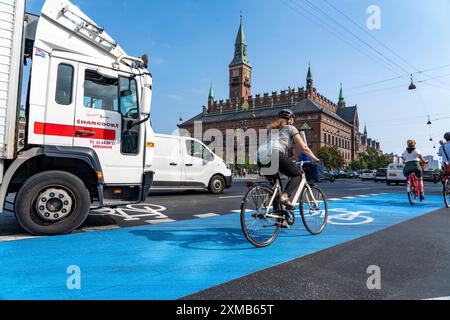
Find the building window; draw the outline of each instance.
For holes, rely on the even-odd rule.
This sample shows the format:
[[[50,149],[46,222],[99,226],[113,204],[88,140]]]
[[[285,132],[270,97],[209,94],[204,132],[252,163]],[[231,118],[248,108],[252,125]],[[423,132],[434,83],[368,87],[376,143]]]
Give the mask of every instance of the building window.
[[[57,104],[67,106],[72,104],[72,97],[74,77],[74,67],[70,65],[64,64],[60,64],[58,67],[57,79],[56,90],[56,96],[55,100]]]

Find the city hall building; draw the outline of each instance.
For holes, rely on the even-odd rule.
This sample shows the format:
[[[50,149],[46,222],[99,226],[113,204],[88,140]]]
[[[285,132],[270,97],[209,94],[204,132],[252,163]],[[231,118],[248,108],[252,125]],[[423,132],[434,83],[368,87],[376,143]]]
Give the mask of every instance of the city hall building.
[[[282,109],[289,108],[296,114],[296,125],[299,130],[305,132],[310,147],[317,154],[322,147],[329,145],[337,146],[342,154],[346,164],[356,159],[359,153],[366,151],[370,146],[380,151],[380,143],[368,137],[367,128],[363,134],[359,132],[360,125],[357,106],[347,106],[341,84],[339,99],[337,103],[320,94],[315,86],[311,66],[309,66],[306,82],[306,87],[294,88],[268,93],[252,95],[252,66],[248,55],[246,38],[241,18],[241,22],[235,44],[235,52],[234,57],[229,67],[229,98],[225,100],[216,100],[211,86],[208,98],[208,103],[199,115],[179,125],[180,129],[186,130],[194,137],[194,123],[201,122],[203,132],[212,129],[220,130],[225,135],[227,130],[241,129],[245,131],[252,129],[258,130],[267,128],[267,126],[278,119],[278,114]],[[211,141],[203,141],[207,144]]]

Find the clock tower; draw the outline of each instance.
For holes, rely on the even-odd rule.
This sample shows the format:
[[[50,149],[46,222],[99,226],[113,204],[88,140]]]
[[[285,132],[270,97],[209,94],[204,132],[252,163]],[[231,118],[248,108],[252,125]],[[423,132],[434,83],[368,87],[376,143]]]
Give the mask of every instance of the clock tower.
[[[229,66],[230,78],[230,99],[232,104],[240,103],[241,98],[249,99],[247,98],[252,95],[251,91],[252,83],[252,67],[249,60],[247,49],[247,43],[244,31],[243,24],[242,15],[239,29],[235,44],[235,52],[233,60]]]

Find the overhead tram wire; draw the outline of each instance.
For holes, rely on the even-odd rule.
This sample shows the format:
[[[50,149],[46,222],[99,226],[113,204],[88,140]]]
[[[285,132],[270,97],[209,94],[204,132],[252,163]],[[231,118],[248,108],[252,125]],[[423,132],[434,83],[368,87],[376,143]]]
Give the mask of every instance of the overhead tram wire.
[[[385,61],[379,61],[376,57],[369,54],[356,46],[356,45],[344,38],[332,28],[327,26],[323,21],[321,17],[317,15],[306,10],[310,15],[305,14],[305,13],[292,5],[292,4],[288,3],[288,0],[279,0],[288,7],[294,12],[302,16],[311,22],[319,26],[331,34],[335,37],[344,42],[357,51],[366,56],[376,63],[380,63]],[[394,70],[388,66],[387,66],[394,74],[398,74],[398,71]],[[311,18],[313,15],[317,20]]]
[[[327,25],[327,23],[323,22],[323,18],[308,10],[301,6],[293,0],[279,0],[281,2],[294,12],[302,16],[311,22],[317,25],[323,29],[327,32],[331,34],[362,54],[366,56],[378,64],[382,65],[397,75],[401,75],[401,77],[406,77],[397,70],[394,70],[392,66],[383,60],[379,59],[379,57],[373,56],[367,52],[356,46],[357,44],[343,38],[341,34],[337,33],[335,29]],[[298,9],[302,9],[309,14],[306,14]],[[295,6],[291,3],[289,2],[294,2]],[[313,15],[316,19],[311,18]]]
[[[391,78],[369,83],[348,88],[347,90],[350,91],[363,88],[374,86],[379,84],[383,84],[389,82],[403,78],[403,76],[398,76],[400,77]],[[436,70],[441,70],[450,67],[450,65],[447,65],[449,64],[438,67],[436,67],[427,69],[413,73],[412,75],[418,75],[426,72],[430,72]],[[443,76],[438,76],[443,78],[449,76],[450,76],[450,75],[447,75]],[[417,82],[420,83],[425,83],[427,82],[421,81]],[[442,89],[450,89],[450,88],[442,87]]]
[[[405,77],[409,76],[411,73],[411,71],[405,68],[381,52],[366,41],[360,37],[347,27],[319,7],[314,4],[308,0],[302,0],[315,10],[321,13],[326,16],[338,26],[345,31],[350,34],[356,39],[362,43],[370,49],[376,53],[385,60],[403,73]]]
[[[419,71],[419,69],[408,61],[403,57],[399,55],[396,51],[392,49],[374,36],[369,31],[362,27],[344,12],[329,2],[329,0],[322,0],[328,5],[343,16],[353,24],[365,33],[371,38],[386,49],[393,54],[411,68],[415,70],[417,75],[418,73],[422,74],[428,77],[429,77],[426,70],[424,71]],[[445,85],[446,84],[440,81],[438,81],[442,83],[441,84]]]

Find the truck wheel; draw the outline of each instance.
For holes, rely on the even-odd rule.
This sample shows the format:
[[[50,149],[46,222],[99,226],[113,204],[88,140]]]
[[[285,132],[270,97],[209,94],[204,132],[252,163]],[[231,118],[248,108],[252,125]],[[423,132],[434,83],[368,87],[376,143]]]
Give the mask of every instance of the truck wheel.
[[[61,235],[71,233],[82,225],[85,221],[89,214],[91,202],[90,195],[84,183],[77,177],[69,173],[58,171],[48,171],[36,175],[28,179],[23,185],[16,197],[15,208],[15,214],[18,221],[22,228],[33,235],[44,236]]]
[[[225,181],[223,177],[217,175],[212,178],[209,185],[209,189],[210,193],[215,194],[222,194],[224,191],[226,186],[225,185]]]

